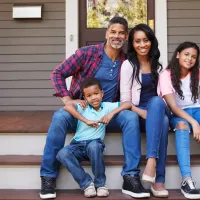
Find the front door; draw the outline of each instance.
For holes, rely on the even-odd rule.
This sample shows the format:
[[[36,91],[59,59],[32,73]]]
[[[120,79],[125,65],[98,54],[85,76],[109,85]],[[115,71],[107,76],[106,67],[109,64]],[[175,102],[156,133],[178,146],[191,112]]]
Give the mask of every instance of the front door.
[[[79,47],[85,46],[88,45],[100,43],[105,41],[105,36],[106,28],[96,28],[95,25],[95,20],[93,17],[92,19],[94,22],[89,24],[90,26],[94,24],[95,28],[88,28],[87,18],[90,19],[91,21],[91,16],[90,14],[90,18],[88,18],[88,12],[91,8],[93,13],[98,11],[105,14],[104,19],[108,20],[112,18],[112,13],[108,11],[111,6],[111,4],[115,5],[117,4],[118,13],[124,10],[129,9],[131,13],[126,14],[123,15],[126,19],[129,18],[129,23],[133,26],[133,19],[131,22],[131,17],[134,16],[135,21],[134,19],[135,24],[140,23],[141,23],[141,18],[146,16],[145,21],[143,19],[143,23],[147,23],[148,23],[150,27],[154,29],[155,7],[155,0],[79,0]],[[130,9],[130,5],[132,5],[133,9]],[[98,18],[96,21],[100,21]],[[144,6],[144,8],[141,7]],[[137,10],[137,12],[134,11]]]

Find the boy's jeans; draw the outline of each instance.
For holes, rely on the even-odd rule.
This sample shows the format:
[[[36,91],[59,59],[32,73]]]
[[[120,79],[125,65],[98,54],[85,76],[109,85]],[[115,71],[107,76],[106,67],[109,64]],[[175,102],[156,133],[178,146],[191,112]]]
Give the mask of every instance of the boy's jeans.
[[[92,171],[94,175],[94,183],[96,187],[100,187],[104,186],[106,181],[105,170],[104,160],[103,155],[103,151],[105,146],[101,140],[101,139],[90,140],[82,141],[77,141],[73,139],[69,145],[63,148],[58,152],[57,157],[56,157],[59,162],[67,168],[72,175],[75,180],[79,185],[82,190],[86,189],[90,184],[92,181],[92,179],[90,175],[84,171],[83,167],[81,166],[80,162],[88,160],[90,161],[92,167]]]

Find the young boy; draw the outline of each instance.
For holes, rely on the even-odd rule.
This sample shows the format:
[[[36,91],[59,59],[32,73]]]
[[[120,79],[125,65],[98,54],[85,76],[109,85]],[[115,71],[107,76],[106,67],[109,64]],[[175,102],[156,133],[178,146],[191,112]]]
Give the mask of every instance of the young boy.
[[[105,184],[106,183],[105,168],[103,154],[104,148],[105,146],[103,142],[105,134],[105,130],[106,126],[114,116],[123,110],[130,109],[132,105],[128,102],[120,103],[101,102],[104,94],[102,87],[100,83],[97,79],[93,78],[87,78],[82,84],[81,89],[83,96],[85,100],[88,105],[86,108],[82,108],[79,104],[68,104],[63,108],[70,113],[76,118],[78,119],[76,133],[70,144],[65,147],[59,151],[56,158],[63,165],[67,168],[72,175],[75,180],[79,185],[84,192],[85,197],[91,197],[95,196],[104,197],[109,195],[109,191]],[[92,171],[94,175],[94,183],[90,175],[86,173],[79,163],[85,160],[90,160],[92,167]],[[95,186],[98,190],[96,192]]]

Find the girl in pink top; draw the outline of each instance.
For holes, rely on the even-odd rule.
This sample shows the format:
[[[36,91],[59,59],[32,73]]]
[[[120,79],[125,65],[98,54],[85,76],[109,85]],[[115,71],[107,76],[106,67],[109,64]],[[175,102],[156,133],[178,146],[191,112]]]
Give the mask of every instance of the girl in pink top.
[[[192,129],[194,138],[200,144],[200,101],[199,97],[200,93],[199,86],[199,47],[195,43],[189,42],[184,42],[178,46],[173,55],[168,67],[165,71],[160,74],[159,81],[159,85],[158,89],[160,92],[160,94],[165,100],[172,112],[172,115],[170,120],[173,130],[175,130],[175,140],[177,156],[182,178],[181,191],[187,199],[200,199],[200,192],[196,189],[195,184],[191,177],[190,160],[190,132]]]
[[[132,104],[132,110],[135,116],[132,119],[132,125],[134,128],[133,134],[135,139],[132,143],[132,149],[135,154],[134,160],[132,159],[134,174],[133,180],[129,181],[130,178],[124,177],[124,183],[122,192],[130,195],[136,198],[141,196],[137,193],[145,193],[145,191],[141,185],[137,190],[137,186],[140,185],[139,173],[141,171],[138,169],[141,156],[141,131],[146,132],[146,155],[147,163],[142,177],[142,181],[151,182],[151,190],[154,196],[161,197],[168,197],[168,191],[164,189],[165,177],[165,170],[167,147],[168,139],[169,121],[166,115],[166,106],[162,98],[158,96],[157,92],[158,74],[161,70],[162,66],[159,62],[160,52],[158,48],[158,42],[153,32],[149,26],[145,24],[139,24],[130,31],[128,41],[128,51],[127,58],[122,65],[121,69],[120,84],[120,96],[121,102],[130,101]],[[129,191],[128,188],[129,182],[134,185],[135,190]]]

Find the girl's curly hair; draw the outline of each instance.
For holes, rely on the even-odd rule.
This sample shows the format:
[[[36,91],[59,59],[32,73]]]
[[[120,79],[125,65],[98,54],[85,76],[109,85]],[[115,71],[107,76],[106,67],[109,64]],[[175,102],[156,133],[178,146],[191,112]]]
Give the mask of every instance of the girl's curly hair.
[[[191,100],[195,103],[198,98],[199,94],[198,95],[199,89],[199,48],[196,43],[186,41],[186,42],[181,43],[176,49],[168,66],[167,69],[169,69],[171,73],[172,84],[176,92],[182,100],[183,99],[184,99],[183,91],[181,89],[182,82],[181,81],[181,72],[180,68],[179,61],[177,58],[177,54],[184,50],[185,49],[189,48],[193,48],[197,50],[197,56],[195,64],[190,70],[191,74],[191,78],[190,87],[192,94],[192,98]]]

